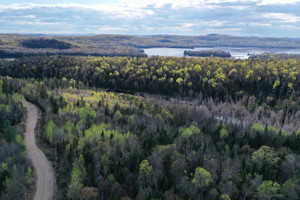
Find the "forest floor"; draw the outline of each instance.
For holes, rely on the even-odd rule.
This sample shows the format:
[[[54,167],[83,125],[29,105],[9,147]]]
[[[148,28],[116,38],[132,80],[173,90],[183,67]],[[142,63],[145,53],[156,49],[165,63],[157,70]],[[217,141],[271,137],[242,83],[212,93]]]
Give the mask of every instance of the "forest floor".
[[[26,149],[32,162],[33,166],[35,170],[36,187],[36,191],[34,196],[34,200],[52,200],[53,196],[54,188],[54,173],[51,164],[47,159],[43,153],[37,146],[35,142],[35,133],[34,131],[37,123],[38,117],[38,108],[34,105],[26,101],[26,106],[28,113],[26,123],[26,128],[25,139]]]

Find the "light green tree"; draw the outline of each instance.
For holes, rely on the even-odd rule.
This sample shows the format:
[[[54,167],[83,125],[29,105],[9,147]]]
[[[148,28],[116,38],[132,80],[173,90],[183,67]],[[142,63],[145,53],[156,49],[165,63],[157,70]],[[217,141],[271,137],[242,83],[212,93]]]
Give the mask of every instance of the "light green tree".
[[[89,118],[94,119],[96,117],[96,113],[93,108],[86,106],[82,108],[80,108],[79,115],[81,119],[85,119]]]
[[[220,200],[231,200],[228,194],[222,194],[220,198]]]
[[[59,129],[55,123],[50,119],[47,124],[45,130],[46,139],[52,144],[53,143],[53,139],[55,134]]]
[[[16,142],[20,148],[21,147],[24,151],[25,147],[25,144],[23,139],[21,135],[17,135],[16,138]]]
[[[191,127],[185,128],[180,128],[181,136],[185,137],[183,138],[188,138],[193,135],[196,134],[200,134],[201,132],[201,130],[197,127],[193,125],[189,126]]]
[[[280,159],[277,155],[276,151],[272,148],[267,146],[261,146],[260,149],[259,149],[252,154],[252,159],[253,161],[257,166],[260,171],[264,165],[265,166],[267,170],[271,170],[273,168],[277,167],[278,163],[279,163]]]
[[[209,186],[212,182],[213,181],[211,177],[211,174],[203,168],[201,167],[197,167],[195,171],[194,178],[193,176],[192,183],[202,192],[205,187]]]
[[[153,174],[153,167],[149,162],[148,160],[143,160],[140,165],[139,170],[139,179],[142,185],[145,186],[150,183],[152,172]]]
[[[181,78],[177,78],[176,81],[177,84],[178,82],[178,85],[182,85],[183,81],[183,79]]]
[[[278,183],[268,180],[265,181],[263,181],[263,183],[259,186],[257,195],[258,199],[263,200],[270,200],[274,198],[279,198],[283,196],[279,193],[280,191],[280,185]]]
[[[220,137],[222,140],[226,139],[229,135],[226,129],[222,128],[220,131]]]
[[[80,118],[85,120],[86,124],[84,124],[88,127],[90,127],[92,123],[92,120],[96,117],[96,113],[92,107],[84,106],[86,107],[80,108],[79,114]]]
[[[68,199],[73,200],[78,200],[80,196],[81,189],[82,189],[84,185],[83,184],[84,176],[86,172],[85,168],[84,167],[84,159],[82,155],[80,155],[78,160],[73,164],[72,174],[71,175],[71,180],[68,189]]]

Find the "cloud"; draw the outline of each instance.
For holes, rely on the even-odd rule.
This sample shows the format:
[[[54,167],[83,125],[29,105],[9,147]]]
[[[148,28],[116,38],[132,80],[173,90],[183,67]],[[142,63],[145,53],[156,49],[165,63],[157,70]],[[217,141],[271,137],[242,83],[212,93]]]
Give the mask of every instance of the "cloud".
[[[272,0],[201,0],[154,0],[150,1],[134,0],[120,0],[115,3],[99,3],[101,4],[75,3],[41,4],[37,3],[15,4],[0,5],[0,22],[1,32],[37,33],[94,33],[98,34],[105,33],[128,34],[173,34],[200,35],[212,33],[239,35],[253,35],[287,37],[298,37],[300,34],[300,14],[298,10],[300,6],[300,0],[288,0],[284,1]],[[284,30],[285,25],[286,26],[289,31]]]
[[[258,4],[261,5],[265,5],[280,4],[295,4],[299,2],[300,2],[300,0],[263,0]]]
[[[205,30],[208,30],[206,31],[212,32],[216,32],[217,33],[221,31],[224,33],[225,32],[239,31],[243,29],[241,28],[218,28],[220,29],[214,28],[209,28]]]
[[[290,14],[282,13],[266,13],[262,15],[263,17],[272,19],[277,20],[279,20],[281,22],[293,23],[300,22],[300,16],[295,16]]]
[[[272,24],[268,23],[257,23],[253,22],[255,23],[251,23],[248,25],[252,26],[265,27],[272,26]]]

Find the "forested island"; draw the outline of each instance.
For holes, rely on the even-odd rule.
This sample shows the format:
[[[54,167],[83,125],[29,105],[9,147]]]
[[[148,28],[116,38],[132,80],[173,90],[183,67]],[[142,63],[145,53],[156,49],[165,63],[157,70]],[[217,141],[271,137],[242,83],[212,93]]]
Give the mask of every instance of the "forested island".
[[[219,200],[252,199],[267,200],[300,199],[300,145],[300,109],[300,60],[283,58],[263,59],[258,58],[245,60],[220,58],[170,57],[88,57],[55,55],[57,56],[39,56],[18,58],[13,60],[0,60],[0,141],[0,198],[4,200],[9,199],[25,199],[34,181],[33,170],[26,156],[22,134],[24,130],[22,126],[25,99],[40,107],[42,114],[37,126],[37,142],[52,163],[56,178],[56,199],[82,200],[86,199],[139,200],[150,199],[183,200],[214,199]]]
[[[188,56],[203,57],[211,57],[209,56],[217,57],[230,58],[231,56],[232,55],[228,52],[223,51],[219,50],[214,50],[198,51],[189,51],[185,50],[184,52],[184,56]]]

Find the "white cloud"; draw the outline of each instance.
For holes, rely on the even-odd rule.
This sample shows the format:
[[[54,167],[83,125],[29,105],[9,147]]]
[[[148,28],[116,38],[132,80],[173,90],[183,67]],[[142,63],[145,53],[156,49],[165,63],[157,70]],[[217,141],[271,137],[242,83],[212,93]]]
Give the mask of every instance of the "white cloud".
[[[135,6],[128,6],[120,4],[101,4],[93,6],[77,4],[70,3],[58,4],[50,5],[52,4],[35,4],[30,3],[26,4],[14,4],[3,6],[0,5],[0,13],[1,11],[14,10],[25,10],[43,8],[55,8],[74,9],[87,10],[91,10],[110,13],[113,18],[141,18],[149,15],[153,15],[154,14],[153,10],[147,9],[143,9],[139,7]]]
[[[50,31],[64,33],[99,33],[138,34],[191,34],[196,35],[210,33],[255,35],[259,34],[264,35],[276,35],[281,36],[296,35],[300,35],[300,17],[295,7],[299,6],[300,4],[295,5],[299,0],[225,0],[153,0],[149,1],[141,0],[120,0],[119,3],[115,3],[111,4],[100,1],[98,5],[93,5],[68,3],[52,4],[33,3],[23,4],[0,5],[0,27],[7,32],[21,32],[25,30],[35,32],[46,32]],[[283,25],[287,26],[288,31],[284,30]]]
[[[121,3],[124,4],[134,6],[140,6],[145,7],[151,5],[155,7],[160,7],[168,4],[172,6],[172,8],[181,7],[185,7],[196,6],[205,1],[203,0],[153,0],[149,1],[141,0],[121,0]]]
[[[235,3],[237,4],[246,3],[254,3],[260,5],[284,4],[294,4],[300,2],[300,0],[153,0],[149,1],[141,0],[121,0],[122,4],[138,6],[143,6],[153,5],[157,7],[160,7],[164,5],[168,4],[172,5],[172,8],[185,7],[195,7],[213,4]],[[241,9],[245,9],[244,5],[239,7]]]
[[[212,20],[206,21],[208,20],[199,22],[199,25],[204,26],[215,27],[219,27],[223,26],[228,22],[226,21]]]
[[[185,28],[190,28],[196,25],[197,24],[191,23],[181,23],[181,26]]]
[[[261,5],[265,5],[280,4],[294,4],[300,2],[300,0],[263,0],[258,4]]]
[[[112,33],[110,32],[121,31],[126,31],[130,30],[128,28],[118,27],[106,26],[102,26],[104,27],[99,27],[98,30],[99,32]]]
[[[240,31],[243,29],[241,28],[207,28],[206,30],[209,32],[221,33],[228,32],[236,31]]]
[[[295,16],[290,14],[282,13],[266,13],[262,15],[265,18],[273,19],[275,20],[279,20],[280,22],[293,23],[300,22],[300,18],[299,16]]]
[[[300,30],[300,27],[299,26],[289,25],[281,25],[280,28],[285,29],[289,29],[289,31],[292,30]]]
[[[253,26],[263,27],[272,26],[272,24],[268,23],[251,23],[248,25]]]

